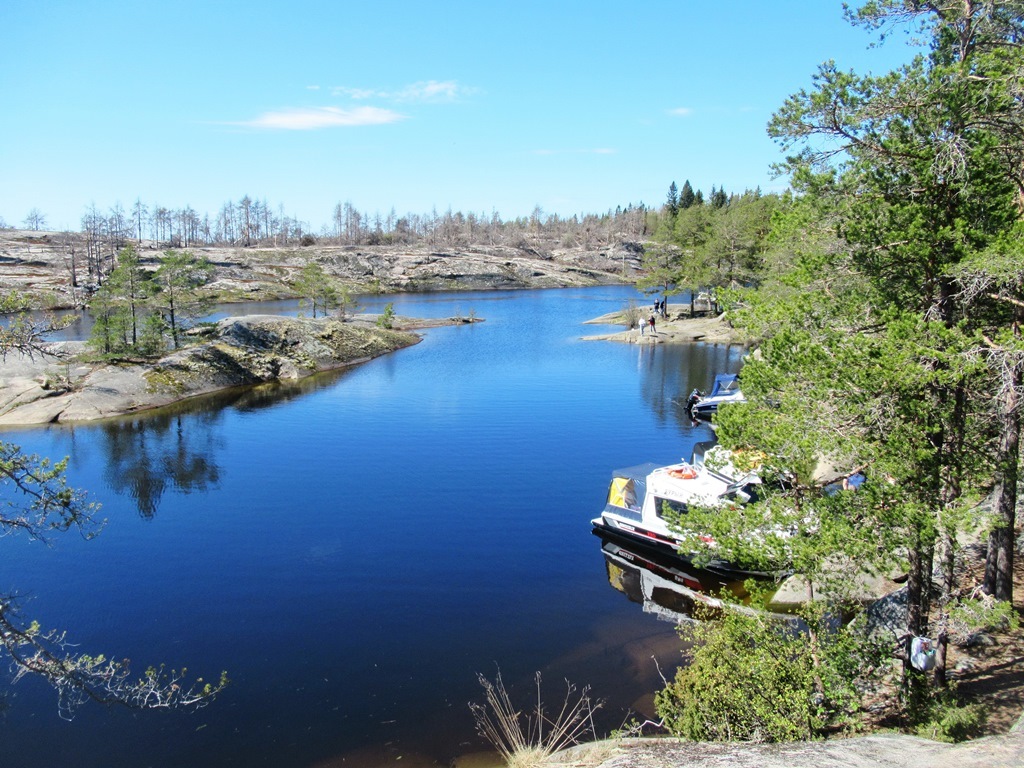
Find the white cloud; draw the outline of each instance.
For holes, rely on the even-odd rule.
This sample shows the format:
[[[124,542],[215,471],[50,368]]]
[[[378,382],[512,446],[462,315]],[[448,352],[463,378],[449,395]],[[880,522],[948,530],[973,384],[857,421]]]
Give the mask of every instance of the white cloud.
[[[253,119],[232,124],[256,128],[278,130],[314,130],[326,128],[389,124],[406,119],[406,115],[387,108],[370,106],[355,106],[351,108],[326,107],[290,108],[267,112]],[[379,90],[341,86],[332,86],[325,89],[334,97],[360,101],[372,99],[406,103],[416,102],[421,103],[451,102],[466,94],[474,93],[475,89],[465,88],[453,80],[441,81],[429,80],[414,83],[394,91]],[[304,87],[306,91],[317,92],[321,90],[321,85],[311,84]]]
[[[386,96],[381,92],[370,89],[363,89],[340,86],[331,87],[331,94],[334,96],[346,96],[356,100],[360,100],[377,97],[382,98]]]
[[[373,99],[401,102],[452,102],[463,96],[475,93],[476,89],[461,86],[454,80],[441,81],[429,80],[410,84],[397,90],[385,90],[337,86],[331,88],[332,95],[339,97],[346,97],[357,100]]]
[[[437,81],[431,80],[412,84],[397,93],[395,98],[400,101],[426,101],[430,102],[443,101],[453,101],[465,91],[454,81]]]
[[[311,130],[334,127],[348,127],[387,124],[403,120],[405,116],[391,110],[373,107],[360,107],[349,110],[330,107],[320,108],[299,108],[268,112],[252,120],[239,123],[249,127],[284,130]]]
[[[687,107],[679,107],[668,110],[668,114],[675,116],[684,117],[690,116],[694,113],[694,109]]]

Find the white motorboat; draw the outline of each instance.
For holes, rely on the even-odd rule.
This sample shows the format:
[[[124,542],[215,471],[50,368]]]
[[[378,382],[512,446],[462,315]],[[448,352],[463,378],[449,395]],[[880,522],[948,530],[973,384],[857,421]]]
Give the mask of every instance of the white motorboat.
[[[741,474],[733,466],[727,453],[721,451],[709,467],[702,446],[698,446],[692,462],[685,461],[665,466],[649,463],[617,470],[613,473],[606,504],[600,516],[592,521],[594,528],[604,533],[623,537],[628,541],[669,552],[686,559],[686,553],[679,552],[679,540],[670,529],[664,515],[666,509],[685,514],[689,505],[713,506],[733,501],[744,503],[756,497],[756,490],[761,481],[756,473]],[[706,570],[735,574],[763,575],[762,572],[749,570],[723,561],[713,561],[703,566]]]
[[[720,405],[735,402],[745,402],[745,398],[740,389],[739,378],[738,374],[719,374],[715,377],[711,392],[707,395],[691,394],[688,404],[692,417],[697,418],[708,418],[717,411]]]

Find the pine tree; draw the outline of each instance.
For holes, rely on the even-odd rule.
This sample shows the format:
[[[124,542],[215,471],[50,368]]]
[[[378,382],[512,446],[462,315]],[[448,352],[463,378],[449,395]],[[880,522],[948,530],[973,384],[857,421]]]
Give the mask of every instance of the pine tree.
[[[673,181],[670,185],[666,202],[666,211],[669,217],[674,219],[679,210],[679,198],[676,183]]]
[[[679,201],[679,208],[683,210],[689,209],[691,207],[696,203],[696,196],[688,179],[686,180],[681,191]]]
[[[992,475],[997,450],[983,430],[996,384],[971,350],[978,313],[964,304],[954,277],[961,265],[1010,231],[1019,218],[1020,170],[1024,156],[1024,123],[1015,84],[1024,57],[1017,44],[1024,29],[1020,4],[942,2],[906,4],[900,0],[883,0],[849,13],[852,20],[880,30],[902,21],[917,22],[929,38],[930,52],[889,75],[860,77],[829,63],[820,68],[813,90],[792,96],[774,117],[769,131],[788,149],[799,148],[788,161],[799,192],[828,201],[848,253],[842,268],[864,282],[859,308],[847,322],[855,346],[841,346],[830,355],[845,366],[830,375],[836,383],[875,366],[873,380],[851,381],[828,398],[818,391],[812,396],[820,410],[831,402],[839,409],[841,393],[861,393],[857,450],[871,463],[873,472],[892,479],[892,487],[877,486],[890,498],[870,510],[880,515],[889,506],[902,510],[905,523],[881,518],[879,529],[895,531],[908,556],[908,633],[929,632],[933,572],[940,574],[938,624],[932,627],[940,640],[936,680],[944,682],[945,632],[954,593],[953,561],[964,511]],[[820,150],[822,137],[839,142]],[[854,322],[855,317],[874,318],[868,325]]]
[[[164,312],[167,326],[170,331],[175,349],[180,347],[180,336],[189,321],[204,314],[210,304],[209,298],[200,294],[198,289],[208,281],[214,268],[203,258],[198,258],[190,252],[167,251],[161,259],[160,264],[154,275],[154,281],[159,290],[154,297],[154,304]]]
[[[298,278],[293,285],[300,297],[301,303],[311,309],[313,318],[317,317],[318,309],[325,316],[339,304],[339,291],[335,282],[323,269],[320,265],[313,261],[309,261],[301,270]]]

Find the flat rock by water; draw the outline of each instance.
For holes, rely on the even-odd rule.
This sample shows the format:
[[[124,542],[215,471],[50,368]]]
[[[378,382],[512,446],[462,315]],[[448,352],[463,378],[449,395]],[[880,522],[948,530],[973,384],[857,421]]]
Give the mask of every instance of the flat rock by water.
[[[581,768],[1018,768],[1024,764],[1024,721],[1019,721],[1012,731],[1004,735],[992,736],[953,745],[895,733],[883,733],[817,742],[803,742],[784,744],[717,743],[698,743],[669,738],[628,738],[581,745],[552,756],[547,765]]]
[[[317,244],[309,246],[195,246],[185,248],[214,265],[213,280],[205,289],[222,300],[262,300],[295,296],[293,285],[305,264],[316,263],[330,276],[358,292],[377,290],[410,292],[574,287],[630,283],[638,272],[642,250],[636,242],[618,242],[579,247],[541,241],[515,244],[423,243],[403,245],[359,245]],[[0,290],[11,290],[36,298],[36,305],[77,306],[85,294],[70,287],[67,255],[72,250],[85,251],[82,233],[38,232],[22,230],[0,230]],[[157,260],[169,246],[149,241],[134,244],[145,269],[156,269]]]
[[[647,345],[696,342],[715,343],[741,343],[742,339],[737,331],[721,315],[715,316],[691,317],[686,313],[670,311],[667,318],[657,317],[654,332],[647,327],[642,331],[638,328],[630,328],[617,332],[584,336],[583,340],[598,340]],[[616,325],[626,325],[624,314],[620,311],[587,321],[588,324]]]

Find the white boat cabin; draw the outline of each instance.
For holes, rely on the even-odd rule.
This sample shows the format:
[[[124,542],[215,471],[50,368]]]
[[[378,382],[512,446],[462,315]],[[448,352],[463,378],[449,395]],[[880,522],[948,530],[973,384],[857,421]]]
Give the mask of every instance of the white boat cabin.
[[[666,466],[648,463],[616,470],[613,474],[606,503],[600,517],[592,521],[596,528],[677,553],[678,540],[670,530],[665,517],[666,509],[684,515],[691,504],[715,506],[730,498],[745,502],[755,496],[755,487],[760,481],[755,473],[741,475],[730,462],[728,453],[702,443],[695,448],[693,463],[684,461]]]

